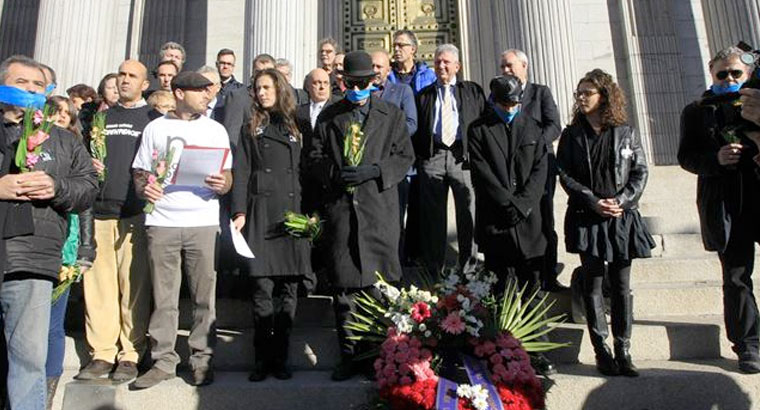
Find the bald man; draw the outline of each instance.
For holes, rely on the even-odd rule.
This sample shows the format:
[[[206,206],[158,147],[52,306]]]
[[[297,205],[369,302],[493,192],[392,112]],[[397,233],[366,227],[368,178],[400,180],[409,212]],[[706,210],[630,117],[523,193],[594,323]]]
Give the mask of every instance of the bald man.
[[[91,272],[84,279],[86,334],[92,360],[74,378],[81,380],[92,380],[108,376],[115,381],[127,381],[137,376],[137,364],[146,347],[146,334],[150,315],[151,291],[143,213],[144,202],[136,197],[132,180],[131,165],[145,125],[160,115],[147,104],[141,94],[149,85],[146,66],[135,60],[126,60],[119,67],[117,81],[119,100],[115,106],[106,111],[107,156],[103,162],[93,159],[93,164],[101,176],[100,193],[93,207],[97,253]]]

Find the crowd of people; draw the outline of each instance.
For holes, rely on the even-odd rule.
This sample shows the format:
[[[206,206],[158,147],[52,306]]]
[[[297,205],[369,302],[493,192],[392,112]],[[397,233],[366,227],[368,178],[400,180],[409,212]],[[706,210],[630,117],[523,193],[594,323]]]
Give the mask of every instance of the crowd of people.
[[[529,56],[514,48],[500,54],[501,75],[491,80],[486,93],[480,84],[462,79],[459,50],[452,43],[437,46],[432,67],[417,58],[418,40],[412,31],[393,33],[393,52],[342,51],[333,38],[319,41],[319,64],[294,88],[289,61],[261,53],[253,61],[249,87],[234,78],[235,51],[220,49],[215,66],[185,71],[185,50],[179,43],[166,43],[152,72],[138,60],[126,60],[104,77],[96,89],[80,83],[55,96],[55,69],[24,56],[13,56],[0,63],[0,107],[3,113],[0,172],[0,308],[5,340],[8,406],[14,410],[50,408],[62,371],[67,291],[53,303],[50,296],[62,266],[76,265],[82,272],[89,361],[74,378],[79,380],[114,379],[144,390],[175,376],[180,359],[175,349],[179,320],[179,298],[183,272],[193,308],[189,345],[193,385],[213,383],[217,272],[238,271],[252,278],[255,358],[249,380],[289,379],[288,345],[300,293],[316,289],[332,296],[341,357],[331,377],[338,382],[369,369],[367,364],[353,359],[363,350],[345,324],[351,320],[358,294],[380,295],[374,285],[379,271],[387,281],[403,281],[403,266],[417,266],[433,275],[446,267],[448,194],[453,191],[458,246],[453,268],[468,272],[484,268],[496,273],[502,288],[510,277],[534,290],[561,291],[552,205],[557,178],[569,196],[563,240],[568,251],[580,255],[586,318],[600,374],[638,376],[630,355],[633,310],[630,281],[632,259],[649,257],[655,244],[637,208],[648,179],[647,161],[639,137],[627,119],[625,95],[610,74],[596,68],[578,80],[572,117],[564,130],[550,89],[528,79]],[[699,175],[699,207],[706,249],[718,251],[723,268],[727,331],[745,373],[760,373],[758,314],[751,283],[756,237],[760,132],[747,131],[728,143],[720,136],[725,124],[736,119],[698,102],[684,109],[679,161],[685,169]],[[709,61],[713,82],[705,97],[737,91],[753,69],[741,59],[741,50],[729,47]],[[16,149],[25,127],[24,112],[47,103],[53,127],[43,135],[39,157],[27,172],[21,172]],[[198,148],[230,152],[196,184],[173,183],[183,153]],[[286,211],[321,215],[324,234],[313,243],[285,232],[282,217]],[[742,117],[760,125],[760,90],[741,90]],[[99,157],[90,152],[98,114],[104,112],[107,155]],[[602,286],[609,278],[613,349],[606,344],[608,332]],[[230,237],[240,232],[256,257],[236,256]],[[554,372],[553,364],[538,354],[533,363],[545,373]]]

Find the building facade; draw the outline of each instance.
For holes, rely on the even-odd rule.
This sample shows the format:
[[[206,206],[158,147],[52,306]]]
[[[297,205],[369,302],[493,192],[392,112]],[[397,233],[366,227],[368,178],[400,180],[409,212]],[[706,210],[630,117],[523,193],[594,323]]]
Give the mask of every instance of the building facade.
[[[158,49],[165,41],[177,41],[187,48],[187,70],[214,63],[217,50],[231,47],[237,54],[236,78],[247,80],[253,56],[265,52],[292,61],[295,87],[317,61],[317,41],[327,35],[338,39],[346,50],[391,48],[391,32],[403,28],[414,30],[420,37],[420,57],[429,60],[437,44],[451,42],[460,46],[464,78],[486,84],[497,72],[500,52],[509,48],[522,48],[530,58],[530,80],[551,86],[565,123],[572,110],[572,93],[580,76],[594,68],[601,68],[613,74],[628,94],[631,123],[639,130],[651,162],[658,164],[676,163],[680,108],[700,95],[710,83],[706,63],[716,51],[742,40],[760,47],[760,0],[0,0],[0,59],[13,54],[26,54],[55,68],[59,77],[59,92],[78,82],[96,86],[102,76],[113,71],[125,57],[138,58],[152,68],[158,61]]]

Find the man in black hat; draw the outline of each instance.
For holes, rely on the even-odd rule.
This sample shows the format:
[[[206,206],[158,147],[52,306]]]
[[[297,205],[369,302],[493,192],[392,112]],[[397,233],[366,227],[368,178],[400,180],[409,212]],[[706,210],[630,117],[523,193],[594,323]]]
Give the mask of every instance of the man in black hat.
[[[376,271],[390,281],[401,279],[401,268],[398,256],[399,224],[390,222],[398,220],[399,211],[397,186],[413,162],[413,148],[405,125],[406,117],[400,109],[371,95],[375,74],[369,54],[359,51],[346,54],[342,72],[347,88],[344,99],[325,108],[320,115],[309,163],[310,171],[321,176],[325,190],[320,198],[324,201],[325,241],[327,245],[328,269],[334,289],[334,306],[342,360],[333,373],[332,378],[337,381],[349,378],[359,369],[353,360],[357,342],[350,340],[351,333],[343,327],[355,309],[354,298],[362,291],[375,294]],[[353,125],[362,131],[358,146],[363,146],[363,155],[357,166],[344,159],[343,149],[348,131]]]
[[[193,326],[187,342],[191,352],[190,361],[194,386],[206,385],[214,381],[211,363],[215,341],[215,303],[216,273],[214,267],[214,253],[219,223],[219,197],[229,191],[232,182],[231,165],[230,144],[228,134],[222,125],[204,115],[209,102],[211,81],[199,73],[187,71],[179,73],[172,81],[172,88],[176,103],[176,109],[149,123],[144,130],[141,143],[133,163],[135,188],[138,194],[155,207],[145,215],[146,234],[155,308],[150,319],[149,329],[153,367],[146,373],[135,380],[133,387],[137,389],[149,388],[174,376],[180,360],[175,348],[179,315],[178,302],[183,266],[193,307]],[[220,152],[219,163],[210,165],[203,183],[180,185],[171,183],[179,162],[191,146]],[[153,169],[162,167],[167,170],[165,182],[161,183],[155,180]],[[173,151],[172,159],[162,166],[153,166],[157,159]]]

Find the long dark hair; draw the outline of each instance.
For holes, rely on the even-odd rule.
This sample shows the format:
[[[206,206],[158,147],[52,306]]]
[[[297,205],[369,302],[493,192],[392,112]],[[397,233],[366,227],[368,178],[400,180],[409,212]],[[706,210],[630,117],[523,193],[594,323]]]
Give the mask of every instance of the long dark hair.
[[[295,107],[295,99],[290,87],[284,76],[280,72],[273,68],[269,68],[256,73],[253,80],[251,115],[251,120],[249,124],[249,131],[252,136],[256,136],[256,130],[267,126],[272,120],[272,116],[278,116],[291,134],[300,141],[301,135],[297,127],[294,119]],[[267,110],[260,105],[256,91],[256,84],[259,78],[266,76],[271,78],[274,84],[276,95],[275,105]]]
[[[70,98],[56,95],[57,96],[52,96],[47,99],[47,104],[51,105],[53,109],[52,114],[57,114],[60,110],[59,104],[66,104],[69,113],[70,121],[69,126],[65,129],[71,132],[81,141],[82,139],[82,134],[80,130],[79,112],[78,111]]]
[[[606,129],[626,124],[627,123],[626,102],[625,96],[621,88],[616,84],[611,75],[600,69],[594,69],[586,74],[578,83],[578,86],[585,82],[593,84],[599,91],[600,95],[604,97],[600,104],[599,111],[603,129]],[[581,112],[577,101],[575,101],[573,108],[573,117],[571,123],[576,125],[585,115]]]

